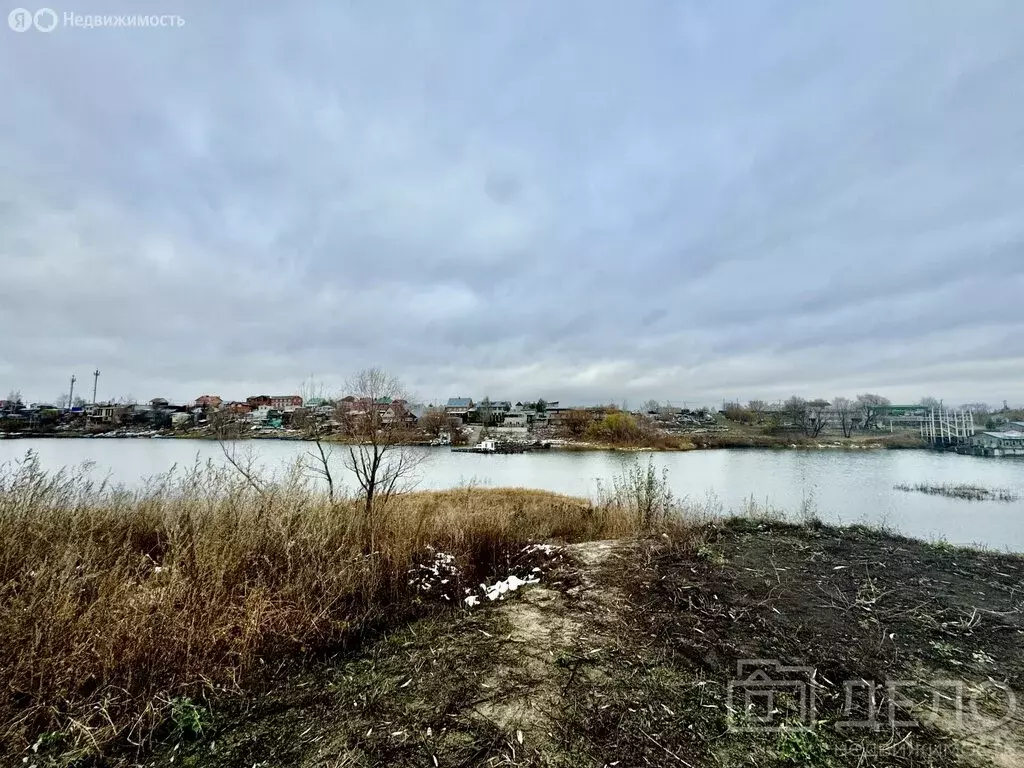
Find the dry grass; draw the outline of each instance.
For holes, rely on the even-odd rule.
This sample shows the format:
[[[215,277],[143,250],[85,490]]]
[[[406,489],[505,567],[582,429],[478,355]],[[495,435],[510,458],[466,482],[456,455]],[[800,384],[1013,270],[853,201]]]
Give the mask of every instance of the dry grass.
[[[45,473],[32,457],[0,470],[0,661],[7,686],[0,704],[0,755],[20,755],[38,740],[60,743],[66,756],[146,747],[174,711],[189,713],[190,705],[218,689],[243,687],[294,656],[329,651],[356,640],[364,633],[442,607],[426,605],[409,584],[409,569],[432,556],[428,546],[453,554],[468,584],[502,568],[528,541],[601,539],[635,534],[637,521],[620,506],[597,507],[582,500],[537,491],[464,489],[401,495],[379,516],[376,551],[364,552],[359,534],[359,504],[354,500],[331,501],[310,486],[298,469],[257,491],[238,474],[207,465],[153,479],[146,491],[130,492],[98,485],[73,472]]]
[[[938,485],[921,483],[911,484],[901,483],[894,485],[894,489],[909,492],[918,492],[927,494],[974,501],[992,500],[1010,502],[1018,501],[1019,497],[1012,490],[1001,488],[990,488],[968,484],[953,484],[947,483]]]

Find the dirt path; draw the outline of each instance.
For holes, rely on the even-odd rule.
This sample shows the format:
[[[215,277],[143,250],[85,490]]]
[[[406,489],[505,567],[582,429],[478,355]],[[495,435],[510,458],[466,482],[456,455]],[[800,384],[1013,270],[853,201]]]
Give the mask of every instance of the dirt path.
[[[620,611],[624,596],[618,588],[598,587],[594,577],[610,557],[622,557],[628,547],[621,542],[600,541],[566,546],[565,550],[580,566],[573,574],[575,585],[570,587],[562,583],[537,585],[496,609],[496,616],[511,628],[506,641],[514,648],[512,663],[497,670],[497,674],[484,683],[485,697],[477,709],[481,716],[501,727],[519,735],[529,736],[535,743],[546,739],[560,705],[561,694],[560,685],[561,671],[567,662],[579,653],[589,654],[595,651],[592,629],[597,616],[609,617]]]

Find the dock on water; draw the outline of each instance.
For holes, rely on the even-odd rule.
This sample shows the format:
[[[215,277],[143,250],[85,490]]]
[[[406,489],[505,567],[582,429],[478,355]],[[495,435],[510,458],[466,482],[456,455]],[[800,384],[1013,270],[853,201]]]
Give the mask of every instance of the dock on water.
[[[517,454],[550,448],[550,443],[539,442],[527,443],[489,439],[485,439],[475,446],[453,447],[452,452],[476,453],[485,454]]]

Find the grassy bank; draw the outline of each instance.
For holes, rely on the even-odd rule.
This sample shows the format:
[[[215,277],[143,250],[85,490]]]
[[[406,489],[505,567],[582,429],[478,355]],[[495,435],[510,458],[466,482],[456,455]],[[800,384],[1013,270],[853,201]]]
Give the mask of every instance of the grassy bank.
[[[1011,766],[1024,760],[1019,721],[973,751],[963,724],[919,719],[935,681],[963,680],[981,715],[998,719],[1007,689],[1024,693],[1023,558],[910,540],[882,530],[823,526],[809,500],[791,525],[752,501],[736,519],[682,506],[652,465],[638,463],[600,488],[596,502],[529,490],[473,488],[398,495],[375,517],[374,547],[367,549],[358,500],[330,500],[310,487],[298,470],[258,489],[241,475],[205,465],[155,479],[139,494],[106,488],[72,473],[46,474],[31,459],[0,474],[0,666],[8,683],[0,707],[0,763],[36,766],[190,766],[194,768],[492,765],[524,766],[651,765],[844,768],[848,765],[981,767],[992,753]],[[794,701],[779,698],[782,730],[753,730],[728,692],[742,658],[816,668],[820,708],[813,731],[803,729]],[[843,722],[869,717],[860,699],[846,712],[845,683],[878,684],[881,727],[844,730]],[[909,681],[911,699],[884,698],[889,679]],[[512,574],[524,588],[491,603],[497,583],[511,590]]]
[[[15,756],[42,745],[68,757],[138,751],[171,728],[201,730],[202,702],[217,691],[244,689],[291,659],[330,652],[357,643],[366,635],[459,603],[464,590],[510,567],[527,543],[540,540],[574,541],[632,535],[636,524],[622,509],[536,491],[474,489],[401,495],[378,514],[374,551],[366,551],[360,531],[359,504],[348,500],[333,502],[311,489],[298,471],[258,490],[237,474],[207,465],[152,480],[147,490],[135,493],[99,486],[72,472],[46,473],[31,459],[0,472],[0,664],[7,686],[0,704],[0,755]],[[433,566],[438,551],[453,556],[459,581],[444,599],[423,592],[409,575]]]
[[[1023,764],[1022,726],[1006,695],[1024,685],[1020,583],[1024,573],[1022,558],[914,541],[879,530],[785,523],[763,516],[671,530],[667,536],[566,546],[564,568],[509,601],[445,620],[422,619],[352,655],[338,656],[286,677],[261,695],[234,699],[220,711],[210,733],[200,739],[163,746],[146,766],[182,765],[215,768],[358,766],[510,766],[556,768],[583,766],[682,766],[686,768],[876,768],[976,768]],[[773,701],[755,697],[748,712],[737,663],[756,659],[778,685]],[[800,690],[814,690],[814,710],[801,709]],[[956,682],[962,685],[961,718],[957,718]]]

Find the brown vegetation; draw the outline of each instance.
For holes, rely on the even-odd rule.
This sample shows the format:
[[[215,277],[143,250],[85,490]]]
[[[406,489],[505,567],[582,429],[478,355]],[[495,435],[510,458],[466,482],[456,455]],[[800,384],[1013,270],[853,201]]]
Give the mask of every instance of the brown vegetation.
[[[930,495],[938,495],[950,498],[981,501],[988,500],[1015,502],[1019,500],[1019,496],[1009,489],[1003,488],[990,488],[968,484],[941,484],[937,485],[921,483],[911,484],[902,483],[894,485],[894,489],[909,492],[918,492]]]
[[[95,485],[79,474],[43,472],[32,457],[0,472],[0,666],[7,684],[0,706],[0,755],[19,755],[38,740],[59,742],[64,755],[144,747],[168,716],[219,689],[243,687],[289,658],[323,652],[352,642],[374,627],[389,626],[430,609],[410,585],[409,571],[438,550],[452,554],[466,583],[475,585],[530,541],[556,539],[571,541],[630,535],[638,522],[625,506],[597,507],[578,499],[535,491],[462,489],[446,492],[397,494],[375,531],[373,551],[366,551],[362,529],[365,500],[336,497],[334,501],[310,486],[300,465],[281,479],[252,481],[237,472],[206,465],[155,479],[148,489],[135,493]]]
[[[584,434],[586,440],[606,446],[621,447],[680,448],[680,441],[663,433],[646,417],[633,415],[623,411],[613,411],[600,420],[590,423]]]
[[[564,417],[563,424],[565,430],[569,436],[577,438],[582,437],[595,421],[590,410],[582,409],[575,409],[567,412]]]

